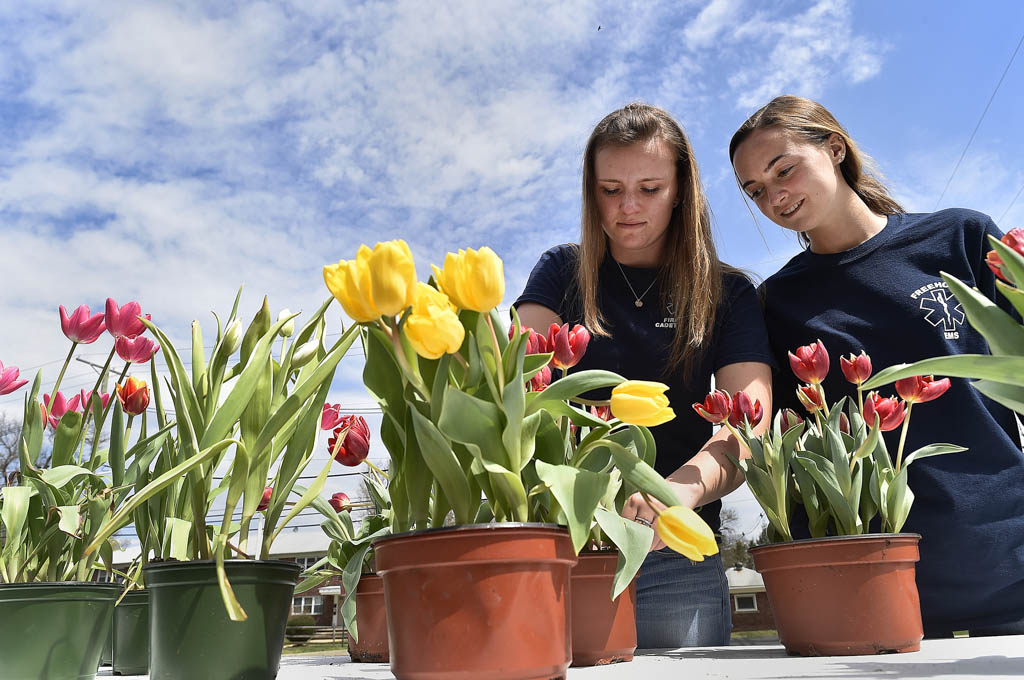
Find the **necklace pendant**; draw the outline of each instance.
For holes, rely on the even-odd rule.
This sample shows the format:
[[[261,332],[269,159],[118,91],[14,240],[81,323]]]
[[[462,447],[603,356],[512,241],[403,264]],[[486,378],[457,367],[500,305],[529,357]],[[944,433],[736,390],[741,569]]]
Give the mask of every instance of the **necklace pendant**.
[[[643,306],[643,301],[639,299],[637,299],[634,303],[637,308],[642,308]]]

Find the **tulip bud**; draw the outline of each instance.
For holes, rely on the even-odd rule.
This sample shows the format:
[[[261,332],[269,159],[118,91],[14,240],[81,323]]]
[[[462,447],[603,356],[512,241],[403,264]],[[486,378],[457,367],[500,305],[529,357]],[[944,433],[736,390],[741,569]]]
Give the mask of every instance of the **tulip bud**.
[[[149,390],[144,380],[142,380],[130,375],[124,385],[117,384],[116,391],[118,398],[125,413],[131,415],[138,415],[145,411],[148,406],[150,399]]]
[[[947,391],[951,384],[949,378],[935,380],[933,376],[916,376],[896,381],[895,386],[897,392],[907,403],[923,403],[936,399]]]
[[[795,427],[803,422],[803,418],[792,409],[786,408],[781,413],[781,431],[784,433],[793,427]]]
[[[472,249],[459,250],[458,254],[447,252],[443,269],[433,266],[434,278],[438,285],[458,308],[485,313],[496,307],[504,297],[505,283],[502,261],[493,250],[485,246],[476,251]]]
[[[63,304],[59,306],[59,314],[62,331],[68,339],[80,344],[89,344],[96,341],[105,329],[105,314],[100,312],[92,315],[88,306],[83,304],[78,307],[69,317]]]
[[[55,430],[58,426],[60,420],[64,414],[70,411],[80,412],[80,395],[74,395],[70,400],[66,400],[64,395],[58,391],[51,406],[51,398],[49,394],[44,394],[43,400],[45,405],[41,407],[44,414],[48,411],[49,415],[48,420],[49,423]]]
[[[543,390],[551,384],[552,376],[550,366],[546,365],[528,381],[529,386],[532,391],[538,392]]]
[[[788,353],[791,368],[799,380],[817,385],[821,383],[827,375],[829,368],[829,356],[822,342],[818,340],[814,344],[799,347],[795,353]]]
[[[860,385],[868,379],[872,372],[872,367],[870,357],[862,350],[859,356],[851,354],[849,360],[844,356],[840,358],[840,363],[841,369],[846,379],[850,382],[856,385]]]
[[[279,332],[282,337],[290,337],[294,334],[295,326],[294,318],[293,318],[284,324]],[[281,322],[282,320],[292,315],[289,309],[285,308],[279,314],[277,318],[277,322]]]
[[[353,415],[346,415],[341,418],[341,425],[335,429],[332,437],[328,443],[329,452],[339,463],[350,467],[358,465],[366,459],[369,451],[370,430],[366,422],[362,417]]]
[[[351,510],[351,502],[346,493],[339,492],[332,495],[328,502],[335,511],[339,513],[346,510]]]
[[[265,511],[269,507],[269,503],[274,489],[270,486],[266,486],[263,493],[260,501],[257,507],[257,511]]]
[[[672,506],[661,512],[655,522],[655,530],[668,547],[696,562],[703,561],[704,557],[718,553],[718,546],[713,532],[700,516],[691,509],[684,506]]]
[[[136,300],[119,307],[112,298],[108,298],[105,307],[104,325],[106,329],[115,339],[124,336],[138,336],[145,332],[146,327],[140,319],[141,315],[141,306]],[[149,321],[152,317],[147,313],[144,318]]]
[[[293,369],[300,368],[310,361],[316,354],[320,346],[320,339],[314,338],[296,348],[292,354],[291,367]]]
[[[416,286],[412,306],[412,311],[402,324],[402,331],[418,355],[428,359],[437,359],[446,353],[456,353],[461,346],[465,336],[465,331],[454,307],[444,293],[425,283],[419,282]]]
[[[714,424],[720,424],[729,420],[732,408],[732,401],[730,396],[727,391],[717,389],[707,395],[703,403],[697,402],[692,405],[695,411],[704,419]]]
[[[342,417],[340,413],[340,404],[327,404],[325,403],[323,407],[320,427],[323,430],[333,430],[341,423]]]
[[[547,350],[553,352],[552,363],[558,368],[565,370],[574,366],[581,360],[585,353],[591,336],[588,330],[584,326],[576,324],[570,331],[570,324],[559,325],[552,322],[546,341]]]
[[[822,392],[818,385],[804,385],[797,388],[797,395],[798,399],[807,410],[811,414],[823,409],[824,405],[822,396]]]
[[[906,412],[904,403],[893,397],[883,398],[876,392],[871,392],[866,397],[863,410],[863,416],[866,424],[872,428],[878,421],[881,431],[890,431],[896,428],[903,422]]]
[[[625,423],[652,427],[674,419],[675,414],[665,393],[668,389],[667,385],[657,382],[628,380],[613,388],[610,403],[610,407],[614,416]]]
[[[592,415],[605,421],[611,420],[612,414],[610,405],[605,404],[598,406],[594,405],[590,406],[589,411]]]
[[[740,427],[744,422],[748,423],[750,427],[756,427],[763,416],[763,408],[759,400],[751,400],[749,396],[743,391],[738,391],[732,398],[732,405],[728,419],[728,422],[735,427]]]
[[[851,431],[851,428],[849,419],[845,413],[840,413],[839,422],[839,430],[843,433],[849,435]]]
[[[242,339],[241,320],[237,318],[231,322],[225,330],[222,346],[226,356],[233,354],[239,348]]]
[[[999,254],[994,249],[987,252],[985,259],[986,264],[993,273],[999,278],[1009,283],[1013,283],[1004,271],[1003,267],[1004,262]]]

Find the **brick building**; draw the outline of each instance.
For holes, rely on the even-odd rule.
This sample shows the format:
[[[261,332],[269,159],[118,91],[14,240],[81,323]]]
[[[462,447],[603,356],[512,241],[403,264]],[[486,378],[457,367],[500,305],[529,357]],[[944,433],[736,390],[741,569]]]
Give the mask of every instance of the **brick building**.
[[[774,630],[775,626],[762,577],[753,569],[738,566],[725,570],[729,584],[733,629],[735,631]]]

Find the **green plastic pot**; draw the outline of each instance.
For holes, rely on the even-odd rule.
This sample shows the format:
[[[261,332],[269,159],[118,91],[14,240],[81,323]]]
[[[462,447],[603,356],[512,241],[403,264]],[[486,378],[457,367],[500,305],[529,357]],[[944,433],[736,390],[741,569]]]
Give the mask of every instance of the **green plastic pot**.
[[[218,587],[214,561],[152,563],[143,570],[150,597],[150,680],[193,680],[197,678],[216,678],[220,680],[272,680],[277,675],[284,642],[286,625],[300,568],[296,563],[278,561],[230,560],[225,563],[226,573],[235,595],[248,617],[245,622],[234,622],[229,619]]]
[[[112,664],[113,627],[113,618],[112,616],[106,625],[106,640],[101,651],[99,666],[102,667],[110,667]]]
[[[119,585],[87,582],[61,582],[57,583],[26,583],[0,584],[0,676],[5,680],[94,680],[115,601],[120,589]]]
[[[114,609],[113,624],[113,640],[112,665],[114,675],[146,675],[149,671],[149,593],[145,590],[129,591]]]

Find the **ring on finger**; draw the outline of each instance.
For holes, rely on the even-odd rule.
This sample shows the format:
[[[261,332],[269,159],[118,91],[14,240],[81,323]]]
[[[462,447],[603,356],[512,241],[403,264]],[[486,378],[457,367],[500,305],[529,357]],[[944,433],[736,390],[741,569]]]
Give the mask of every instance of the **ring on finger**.
[[[652,529],[652,522],[644,517],[637,516],[633,518],[635,522],[642,524]]]

